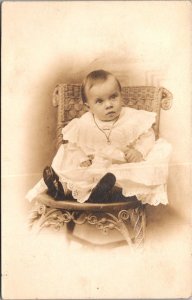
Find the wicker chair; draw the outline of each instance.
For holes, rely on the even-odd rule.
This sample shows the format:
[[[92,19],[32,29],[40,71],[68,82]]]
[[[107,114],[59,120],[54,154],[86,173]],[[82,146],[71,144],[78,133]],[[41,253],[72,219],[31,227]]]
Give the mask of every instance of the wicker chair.
[[[100,204],[86,203],[80,203],[72,201],[56,201],[44,192],[36,197],[30,219],[30,226],[32,227],[34,223],[38,224],[38,228],[42,229],[46,227],[53,227],[58,230],[66,228],[66,233],[72,234],[74,229],[75,224],[81,225],[85,223],[97,226],[95,227],[105,233],[111,230],[118,230],[131,248],[134,245],[138,246],[142,244],[144,240],[145,234],[146,219],[145,206],[139,201],[133,201],[117,203]],[[172,94],[164,88],[160,88],[151,86],[135,86],[133,87],[122,87],[122,94],[124,105],[138,109],[143,109],[149,111],[153,111],[157,113],[156,123],[153,126],[157,139],[159,131],[160,109],[168,110],[171,106]],[[71,120],[75,117],[79,117],[86,111],[86,107],[83,105],[80,94],[80,84],[60,84],[55,87],[53,98],[53,105],[58,108],[57,127],[57,148],[63,143],[62,128]]]

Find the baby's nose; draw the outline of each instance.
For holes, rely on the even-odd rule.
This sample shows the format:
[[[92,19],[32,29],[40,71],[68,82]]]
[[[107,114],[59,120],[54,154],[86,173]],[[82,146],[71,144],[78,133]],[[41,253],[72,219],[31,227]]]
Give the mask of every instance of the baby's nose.
[[[106,100],[105,106],[107,107],[105,108],[112,107],[113,106],[111,101],[110,100]]]

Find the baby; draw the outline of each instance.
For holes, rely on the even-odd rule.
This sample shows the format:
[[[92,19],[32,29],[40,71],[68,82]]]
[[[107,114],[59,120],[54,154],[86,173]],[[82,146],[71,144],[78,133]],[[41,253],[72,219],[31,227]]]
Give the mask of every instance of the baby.
[[[93,115],[93,119],[96,125],[101,132],[105,135],[107,143],[110,144],[111,142],[110,137],[113,126],[119,118],[122,108],[122,104],[121,87],[119,81],[111,74],[102,70],[92,72],[88,75],[82,86],[82,97],[83,101]],[[140,151],[133,147],[128,147],[124,151],[125,159],[129,162],[137,162],[142,161],[143,157]],[[98,125],[97,120],[105,122],[113,122],[112,124],[110,123],[111,128],[102,130]],[[91,160],[87,160],[89,161],[82,162],[80,166],[88,166],[91,164]]]
[[[57,200],[74,199],[82,203],[86,201],[91,202],[106,202],[127,201],[132,197],[140,200],[144,203],[156,204],[160,203],[167,203],[166,189],[167,169],[167,161],[170,151],[170,145],[162,139],[155,141],[155,136],[152,127],[156,117],[155,113],[142,110],[138,110],[123,106],[120,82],[110,73],[103,70],[97,70],[90,73],[85,79],[82,85],[81,91],[83,103],[87,106],[88,110],[82,117],[74,119],[66,126],[62,129],[63,138],[67,143],[61,145],[53,160],[51,167],[46,167],[43,173],[43,179],[28,193],[27,197],[30,201],[39,193],[47,189],[49,194]]]

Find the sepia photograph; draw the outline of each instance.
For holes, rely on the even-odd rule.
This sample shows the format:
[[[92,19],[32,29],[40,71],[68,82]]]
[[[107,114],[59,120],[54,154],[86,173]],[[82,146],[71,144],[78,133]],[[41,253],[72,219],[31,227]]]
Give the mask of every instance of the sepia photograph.
[[[192,205],[191,201],[192,171],[192,126],[192,86],[192,8],[191,1],[128,1],[3,1],[2,6],[2,25],[1,46],[2,78],[1,84],[2,104],[2,200],[1,204],[2,228],[2,265],[1,290],[3,299],[140,299],[188,298],[192,296]]]

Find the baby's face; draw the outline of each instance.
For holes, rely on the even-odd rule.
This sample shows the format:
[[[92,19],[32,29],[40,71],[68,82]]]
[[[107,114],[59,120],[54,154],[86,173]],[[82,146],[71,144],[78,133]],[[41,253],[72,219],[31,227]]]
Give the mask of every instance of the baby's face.
[[[105,81],[94,85],[91,88],[86,90],[87,100],[90,111],[94,114],[94,116],[100,120],[105,121],[111,121],[116,119],[119,115],[121,111],[122,107],[122,99],[118,84],[115,78],[111,76]]]

